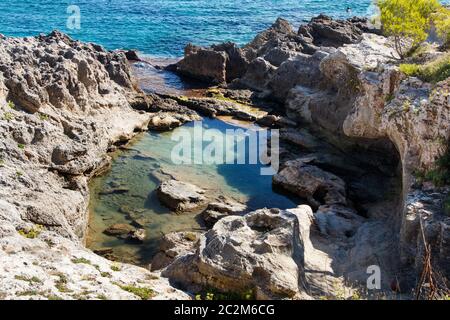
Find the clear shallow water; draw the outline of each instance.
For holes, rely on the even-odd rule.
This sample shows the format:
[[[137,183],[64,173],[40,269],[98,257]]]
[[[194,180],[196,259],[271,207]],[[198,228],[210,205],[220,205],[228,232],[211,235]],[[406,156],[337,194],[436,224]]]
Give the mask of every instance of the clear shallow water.
[[[279,15],[297,25],[322,12],[335,17],[345,18],[351,16],[346,11],[347,7],[353,8],[351,15],[371,15],[374,9],[370,7],[373,0],[203,0],[67,0],[63,1],[47,0],[0,0],[0,33],[12,36],[25,36],[36,35],[42,32],[47,33],[54,29],[66,32],[77,39],[99,43],[110,49],[125,48],[137,49],[145,53],[160,56],[181,56],[186,43],[209,44],[228,40],[243,44],[252,39],[256,33],[263,30],[272,24]],[[66,23],[69,15],[66,11],[69,5],[78,5],[81,11],[81,30],[68,30]]]
[[[269,207],[277,207],[283,209],[295,207],[298,199],[293,200],[272,190],[272,176],[260,176],[261,165],[174,165],[170,157],[172,148],[177,142],[171,140],[172,132],[159,134],[150,132],[142,135],[127,150],[118,154],[109,173],[92,181],[91,186],[91,216],[88,246],[92,249],[113,248],[114,254],[125,261],[140,264],[148,263],[158,247],[159,240],[163,234],[179,231],[204,229],[198,215],[202,210],[192,213],[174,214],[160,204],[154,192],[161,180],[165,180],[172,176],[182,181],[189,182],[207,190],[207,194],[214,197],[224,195],[247,204],[250,209]],[[140,224],[147,230],[147,239],[142,246],[102,234],[104,230],[115,223]],[[224,133],[226,129],[232,129],[237,127],[218,120],[204,119],[202,127],[216,129]],[[104,194],[106,190],[127,189],[126,193]],[[191,123],[173,131],[186,130],[193,130],[193,124]]]

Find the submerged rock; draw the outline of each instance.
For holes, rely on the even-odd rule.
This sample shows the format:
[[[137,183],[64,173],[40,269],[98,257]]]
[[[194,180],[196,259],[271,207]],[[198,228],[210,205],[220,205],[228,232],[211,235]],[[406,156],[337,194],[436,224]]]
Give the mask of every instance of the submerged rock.
[[[175,180],[169,180],[164,182],[158,187],[157,192],[158,197],[162,204],[174,211],[178,212],[182,212],[191,211],[197,209],[205,204],[206,200],[205,194],[205,190],[202,189],[192,184],[179,181]]]
[[[117,223],[112,225],[106,229],[104,230],[104,234],[122,239],[124,239],[134,241],[142,242],[144,241],[146,237],[146,230],[141,228],[137,229],[132,226],[128,224]]]
[[[118,223],[118,224],[111,225],[111,226],[106,229],[105,229],[104,233],[111,236],[122,237],[126,237],[129,233],[134,231],[134,229],[131,225]]]

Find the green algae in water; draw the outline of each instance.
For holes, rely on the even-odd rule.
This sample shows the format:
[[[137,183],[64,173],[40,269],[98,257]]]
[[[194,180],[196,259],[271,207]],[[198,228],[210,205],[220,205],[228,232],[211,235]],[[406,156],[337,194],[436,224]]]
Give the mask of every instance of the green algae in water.
[[[124,151],[116,155],[111,170],[105,175],[94,179],[91,184],[90,223],[88,241],[88,245],[92,250],[110,248],[114,250],[114,256],[122,261],[143,265],[149,263],[153,255],[157,252],[160,240],[163,235],[172,232],[205,230],[199,215],[203,209],[192,213],[175,214],[160,204],[155,191],[160,182],[174,177],[179,180],[191,183],[207,190],[208,195],[218,196],[223,195],[244,203],[251,209],[274,207],[282,209],[296,207],[295,201],[272,190],[272,177],[260,175],[261,164],[253,165],[245,164],[203,165],[175,165],[171,160],[171,150],[179,142],[171,140],[172,134],[177,132],[178,128],[174,132],[160,133],[145,133]],[[115,223],[129,224],[146,230],[147,236],[143,244],[139,244],[105,235],[103,231]],[[203,128],[215,129],[224,133],[228,129],[237,129],[233,125],[217,120],[204,119]],[[183,129],[193,130],[194,124],[184,125]]]

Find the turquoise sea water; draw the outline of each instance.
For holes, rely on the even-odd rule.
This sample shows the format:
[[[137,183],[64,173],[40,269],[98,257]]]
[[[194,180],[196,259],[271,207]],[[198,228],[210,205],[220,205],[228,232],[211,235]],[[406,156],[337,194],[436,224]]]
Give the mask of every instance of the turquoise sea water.
[[[326,13],[332,16],[344,18],[353,15],[370,15],[374,10],[370,7],[373,0],[226,0],[83,0],[0,0],[0,33],[11,36],[25,36],[36,35],[42,32],[47,33],[55,28],[68,33],[76,39],[100,43],[109,49],[126,48],[137,49],[147,54],[159,56],[181,56],[186,43],[207,44],[229,40],[242,44],[250,40],[255,34],[271,25],[278,16],[288,19],[297,27],[301,23],[320,13]],[[72,30],[67,27],[67,20],[70,15],[67,11],[69,5],[77,5],[80,10],[80,30]],[[349,6],[352,10],[350,15],[346,10]]]

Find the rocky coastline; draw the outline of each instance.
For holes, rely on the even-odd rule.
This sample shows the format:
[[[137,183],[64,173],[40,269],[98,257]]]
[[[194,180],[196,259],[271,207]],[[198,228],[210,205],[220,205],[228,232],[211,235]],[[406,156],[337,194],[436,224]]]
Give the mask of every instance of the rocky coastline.
[[[432,249],[433,264],[445,278],[449,275],[448,217],[444,205],[448,190],[418,180],[415,173],[432,169],[444,151],[449,135],[449,78],[435,85],[402,75],[395,62],[389,41],[365,19],[334,20],[321,14],[295,31],[288,21],[281,19],[242,48],[230,42],[203,48],[188,44],[184,59],[166,69],[214,85],[201,97],[143,93],[132,73],[129,60],[140,60],[134,52],[107,51],[100,46],[76,41],[56,31],[46,36],[19,39],[0,36],[0,271],[0,298],[5,299],[101,299],[187,299],[206,288],[234,294],[251,293],[256,299],[302,299],[368,297],[409,297],[422,271],[424,245],[422,234]],[[274,187],[304,199],[309,204],[286,210],[263,208],[249,213],[244,205],[225,199],[206,199],[202,187],[174,180],[163,182],[159,189],[159,199],[177,213],[204,205],[203,217],[211,229],[202,234],[175,233],[163,236],[160,250],[149,269],[110,261],[83,247],[88,223],[89,179],[107,169],[111,161],[108,153],[122,146],[138,133],[147,130],[166,131],[200,118],[228,116],[281,130],[281,169],[273,179]],[[368,279],[367,269],[375,265],[382,270],[382,287],[374,294],[360,291]]]

